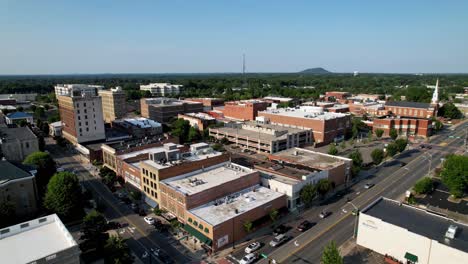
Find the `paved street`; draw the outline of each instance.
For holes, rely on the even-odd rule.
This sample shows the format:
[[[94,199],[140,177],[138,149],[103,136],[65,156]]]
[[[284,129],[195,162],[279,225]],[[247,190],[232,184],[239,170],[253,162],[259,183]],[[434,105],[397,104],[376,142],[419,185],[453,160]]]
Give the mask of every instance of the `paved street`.
[[[464,129],[466,124],[453,131],[444,131],[438,138],[431,140],[432,150],[414,150],[419,154],[412,161],[408,161],[407,152],[401,154],[398,159],[408,163],[404,168],[399,168],[393,173],[389,174],[388,171],[379,170],[370,180],[376,184],[373,188],[360,193],[357,198],[353,199],[352,203],[361,209],[369,204],[379,197],[383,196],[394,199],[401,197],[405,191],[410,189],[417,180],[427,174],[429,169],[429,163],[433,169],[441,162],[441,158],[450,153],[453,153],[455,148],[460,147],[463,143],[465,133]],[[335,202],[336,206],[341,206],[347,213],[337,209],[329,218],[322,221],[309,231],[294,238],[288,243],[272,253],[268,256],[280,263],[319,263],[323,247],[333,239],[339,246],[352,237],[354,223],[357,219],[349,213],[353,208],[350,204],[345,205],[343,200]],[[357,185],[358,190],[366,180]],[[268,261],[262,260],[263,264]],[[449,136],[455,136],[449,139]]]
[[[127,242],[132,251],[138,256],[143,263],[163,263],[155,258],[150,261],[149,257],[143,258],[145,251],[149,253],[151,248],[160,248],[177,263],[187,263],[191,261],[188,253],[179,242],[175,241],[170,237],[165,234],[160,233],[155,230],[153,226],[148,225],[142,218],[133,212],[130,208],[115,197],[101,181],[91,176],[88,171],[82,164],[78,162],[79,156],[63,150],[55,145],[46,146],[54,158],[62,167],[70,171],[74,170],[84,184],[86,188],[96,194],[95,197],[100,197],[100,202],[106,206],[104,213],[106,218],[110,221],[116,221],[122,223],[128,223],[128,227],[118,230],[119,234],[124,238],[128,238]]]

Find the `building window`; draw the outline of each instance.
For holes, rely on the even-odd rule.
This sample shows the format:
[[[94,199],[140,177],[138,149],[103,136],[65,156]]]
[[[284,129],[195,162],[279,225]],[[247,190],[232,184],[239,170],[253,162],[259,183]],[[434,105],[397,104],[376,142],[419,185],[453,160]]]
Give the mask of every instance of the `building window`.
[[[85,115],[84,118],[87,119],[88,119],[87,115]]]
[[[77,110],[77,113],[80,114],[80,110]]]
[[[194,226],[197,226],[198,224],[197,220],[196,222],[195,220],[193,223]]]
[[[88,121],[87,122],[86,120],[85,125],[88,126]]]
[[[86,129],[87,133],[89,130],[88,126]]]
[[[209,233],[209,230],[206,226],[204,230],[205,233]]]
[[[86,103],[84,103],[83,106],[86,107]],[[85,111],[86,111],[86,110],[85,109]]]
[[[192,221],[192,218],[188,218],[188,222],[192,223],[193,219]]]
[[[81,116],[78,116],[78,120],[81,120],[80,117]]]
[[[82,132],[82,128],[79,128],[79,132],[81,133]]]
[[[199,229],[203,230],[203,226],[204,225],[200,224],[198,226]]]

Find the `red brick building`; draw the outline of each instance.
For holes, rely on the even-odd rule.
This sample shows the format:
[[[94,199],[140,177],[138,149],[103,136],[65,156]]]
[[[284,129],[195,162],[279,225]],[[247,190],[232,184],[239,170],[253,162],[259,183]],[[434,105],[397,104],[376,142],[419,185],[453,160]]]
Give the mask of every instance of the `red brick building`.
[[[264,101],[256,100],[246,100],[244,101],[238,101],[226,102],[224,108],[223,113],[225,117],[234,119],[243,120],[255,120],[259,111],[265,111],[269,105],[269,103]]]
[[[396,129],[400,135],[403,135],[409,137],[429,137],[432,133],[432,121],[428,119],[403,118],[385,118],[383,119],[374,119],[372,126],[374,132],[377,129],[383,129],[385,137],[389,135],[391,129]]]
[[[401,101],[389,101],[385,103],[385,108],[386,112],[395,116],[405,117],[422,118],[430,118],[436,115],[437,105],[426,103],[413,102]]]
[[[269,122],[273,124],[280,124],[303,128],[308,128],[312,129],[312,140],[318,145],[324,145],[334,141],[337,138],[339,138],[345,135],[347,129],[351,129],[351,116],[348,114],[324,112],[310,112],[308,107],[302,107],[300,108],[289,108],[277,109],[259,112],[259,116],[263,116],[269,119]],[[311,110],[315,111],[315,107]]]
[[[337,101],[344,101],[349,97],[351,96],[351,93],[346,92],[330,91],[325,93],[325,97],[326,101],[334,100],[330,98],[334,98]]]
[[[202,103],[204,107],[208,107],[209,109],[213,109],[213,107],[222,106],[224,105],[224,99],[220,98],[188,98],[184,100]]]
[[[216,119],[210,115],[206,113],[188,113],[184,114],[180,114],[178,115],[178,119],[183,119],[189,122],[191,126],[201,131],[208,128],[208,126],[216,124]]]

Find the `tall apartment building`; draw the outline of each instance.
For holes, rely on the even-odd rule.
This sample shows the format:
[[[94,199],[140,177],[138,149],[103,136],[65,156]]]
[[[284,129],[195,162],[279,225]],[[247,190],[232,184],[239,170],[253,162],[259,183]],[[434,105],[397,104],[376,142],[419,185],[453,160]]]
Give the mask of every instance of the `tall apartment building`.
[[[124,92],[121,87],[117,87],[110,90],[99,90],[98,93],[101,98],[102,102],[102,109],[105,123],[110,123],[115,120],[121,118],[125,115],[126,111],[126,96]]]
[[[271,124],[280,124],[287,125],[299,128],[307,128],[312,129],[312,138],[315,143],[321,145],[327,144],[343,137],[347,130],[351,128],[351,116],[348,114],[339,113],[323,112],[323,109],[319,107],[307,106],[300,106],[302,107],[290,108],[272,109],[265,111],[259,112],[258,115],[267,118]]]
[[[188,113],[199,112],[203,112],[203,104],[199,102],[196,102],[184,100],[180,100],[169,98],[143,98],[140,100],[141,112],[142,116],[156,121],[162,123],[166,123],[170,121],[179,114]]]
[[[97,89],[97,91],[104,89],[104,86],[98,85],[78,84],[58,84],[54,87],[55,89],[55,93],[56,97],[63,95],[69,96],[72,91],[81,91],[79,92],[84,93],[95,94]]]
[[[256,100],[244,100],[242,101],[238,101],[226,102],[223,111],[224,117],[240,120],[255,120],[259,111],[265,111],[269,105],[269,103],[264,101]]]
[[[163,97],[173,95],[177,95],[181,93],[183,86],[184,85],[176,85],[168,83],[151,83],[147,85],[140,85],[140,90],[145,91],[150,91],[153,96],[161,96]]]
[[[59,106],[59,110],[63,127],[62,133],[65,138],[75,144],[101,140],[105,139],[105,134],[102,104],[101,98],[98,94],[98,87],[90,85],[56,85],[56,92],[60,93],[57,97]]]

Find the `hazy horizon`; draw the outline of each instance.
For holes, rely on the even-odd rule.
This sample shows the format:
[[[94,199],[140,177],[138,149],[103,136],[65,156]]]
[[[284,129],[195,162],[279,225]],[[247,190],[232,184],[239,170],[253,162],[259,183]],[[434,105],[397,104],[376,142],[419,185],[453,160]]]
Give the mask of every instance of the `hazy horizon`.
[[[246,72],[251,73],[295,73],[310,68],[320,67],[335,73],[349,73],[354,72],[380,74],[468,74],[468,17],[465,13],[468,8],[468,1],[452,1],[448,4],[437,1],[400,1],[382,2],[370,1],[331,3],[327,1],[243,1],[229,2],[209,1],[184,3],[179,1],[164,2],[146,1],[133,2],[104,0],[71,2],[59,1],[22,1],[0,0],[0,30],[2,34],[0,45],[0,75],[73,75],[116,74],[232,74],[242,72],[242,54],[246,54]]]

